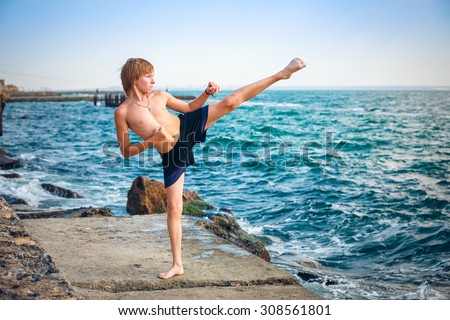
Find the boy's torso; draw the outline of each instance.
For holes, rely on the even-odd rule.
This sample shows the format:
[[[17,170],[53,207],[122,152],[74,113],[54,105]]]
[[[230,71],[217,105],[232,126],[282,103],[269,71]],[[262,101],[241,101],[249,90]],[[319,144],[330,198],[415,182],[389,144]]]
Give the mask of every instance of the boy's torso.
[[[155,148],[161,153],[166,153],[175,145],[179,135],[179,128],[180,122],[179,118],[168,111],[165,104],[167,99],[159,92],[157,91],[151,93],[149,96],[149,106],[150,110],[145,107],[132,102],[129,98],[119,108],[126,108],[126,121],[129,129],[138,135],[141,139],[146,140],[150,138],[158,127],[163,126],[170,136],[174,137],[175,141],[171,143],[160,143],[155,145]]]

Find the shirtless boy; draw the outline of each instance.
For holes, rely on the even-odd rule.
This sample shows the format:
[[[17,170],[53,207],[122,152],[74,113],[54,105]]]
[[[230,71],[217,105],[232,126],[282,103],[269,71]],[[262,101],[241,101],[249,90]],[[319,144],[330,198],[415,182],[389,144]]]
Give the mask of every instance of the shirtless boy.
[[[220,87],[215,82],[210,82],[204,92],[194,100],[188,103],[175,98],[170,93],[163,91],[152,91],[155,83],[153,66],[146,60],[138,58],[128,60],[122,68],[121,73],[122,84],[128,98],[116,110],[114,114],[118,140],[123,157],[130,157],[138,154],[151,147],[155,147],[161,155],[163,162],[165,191],[168,205],[167,222],[173,258],[172,266],[167,272],[159,274],[160,278],[165,279],[184,274],[181,256],[181,242],[182,236],[181,217],[183,205],[182,198],[185,172],[186,167],[194,163],[192,148],[196,143],[204,142],[206,137],[206,130],[214,124],[220,118],[236,109],[239,105],[255,96],[273,84],[281,80],[290,78],[291,75],[306,66],[302,59],[295,58],[282,70],[268,77],[239,89],[219,101],[203,107],[210,96],[220,91]],[[144,141],[136,144],[130,144],[129,135],[129,129],[134,132]],[[178,117],[168,112],[167,107],[181,113]]]

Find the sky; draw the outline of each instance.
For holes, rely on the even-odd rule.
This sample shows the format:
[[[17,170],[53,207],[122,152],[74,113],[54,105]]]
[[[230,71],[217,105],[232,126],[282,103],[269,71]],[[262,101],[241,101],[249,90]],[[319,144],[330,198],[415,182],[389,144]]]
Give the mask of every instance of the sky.
[[[414,86],[450,86],[450,0],[387,0],[367,1],[345,0],[338,1],[324,0],[190,1],[152,0],[143,1],[69,0],[0,0],[0,78],[25,90],[51,89],[56,90],[85,89],[120,87],[120,68],[129,57],[141,57],[154,64],[156,85],[159,89],[202,88],[211,80],[217,82],[224,88],[236,88],[269,75],[281,69],[294,57],[302,57],[308,66],[288,81],[279,83],[279,87]]]

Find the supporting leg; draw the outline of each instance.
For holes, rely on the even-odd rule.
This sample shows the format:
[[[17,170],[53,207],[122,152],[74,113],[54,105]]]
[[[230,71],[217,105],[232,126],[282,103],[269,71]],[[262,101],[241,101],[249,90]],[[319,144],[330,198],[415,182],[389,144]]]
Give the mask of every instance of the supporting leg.
[[[205,128],[206,130],[215,123],[220,118],[236,109],[242,103],[254,97],[272,85],[280,80],[290,78],[292,74],[307,66],[300,58],[295,58],[281,71],[271,76],[251,84],[238,89],[220,101],[214,103],[209,106],[208,118]]]
[[[184,274],[184,271],[182,263],[181,253],[182,233],[181,218],[183,207],[182,197],[183,193],[184,180],[185,174],[183,173],[177,181],[169,187],[165,189],[168,203],[168,208],[167,221],[168,229],[171,245],[173,260],[172,265],[168,272],[159,274],[159,278],[164,279],[169,279],[175,276]]]

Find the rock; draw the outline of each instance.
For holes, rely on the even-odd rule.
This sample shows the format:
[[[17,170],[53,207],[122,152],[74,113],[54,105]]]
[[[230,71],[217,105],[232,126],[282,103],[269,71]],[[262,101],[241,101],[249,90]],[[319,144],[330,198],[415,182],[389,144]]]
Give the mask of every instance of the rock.
[[[204,220],[197,222],[197,225],[210,231],[216,235],[242,248],[266,261],[270,262],[270,255],[262,241],[262,240],[255,236],[249,234],[241,228],[231,211],[223,211],[207,216],[211,222]]]
[[[149,179],[143,176],[138,176],[133,182],[131,188],[128,192],[128,197],[126,209],[132,215],[142,214],[163,213],[167,211],[167,203],[163,183]]]
[[[11,206],[12,205],[28,205],[28,203],[24,200],[23,199],[12,196],[1,194],[0,193],[0,197],[3,197],[6,202]]]
[[[102,207],[98,208],[90,207],[85,208],[81,207],[79,208],[64,210],[34,210],[30,211],[28,208],[26,211],[19,211],[17,207],[16,211],[17,215],[22,219],[31,219],[54,218],[75,218],[90,217],[115,216],[110,209]]]
[[[183,191],[183,203],[188,203],[196,200],[200,200],[203,201],[201,197],[196,192],[187,190],[189,191]],[[162,183],[161,184],[162,186]]]
[[[183,201],[185,201],[183,206],[183,210],[182,214],[185,215],[200,217],[203,217],[203,214],[204,210],[209,210],[213,209],[213,206],[205,202],[200,198],[201,199],[195,199],[190,201],[183,198]],[[191,191],[186,191],[189,192],[193,192]]]
[[[28,203],[24,200],[19,198],[17,199],[16,199],[9,204],[16,205],[28,205]]]
[[[4,177],[5,178],[12,179],[17,178],[21,178],[21,175],[17,173],[13,173],[9,174],[0,174],[0,176]]]
[[[147,178],[143,176],[139,176],[134,181],[128,193],[127,207],[127,211],[133,215],[144,214],[162,213],[167,212],[167,201],[164,186],[161,182]],[[201,215],[202,210],[211,209],[212,206],[203,201],[197,193],[193,191],[185,191],[183,194],[183,214],[196,215]]]
[[[51,184],[47,184],[43,183],[45,184],[41,184],[41,187],[52,195],[65,198],[82,198],[83,196],[78,193],[61,187],[55,186]]]
[[[303,271],[298,271],[297,274],[303,281],[308,282],[313,282],[325,284],[327,286],[334,285],[338,285],[339,283],[338,281],[330,279],[327,279],[327,277],[323,277],[309,272]]]
[[[0,155],[5,155],[11,157],[12,155],[4,150],[4,149],[0,147]]]
[[[19,300],[38,299],[74,299],[74,294],[68,282],[64,279],[51,258],[32,238],[23,224],[12,209],[8,205],[4,199],[0,196],[0,250],[1,254],[0,259],[0,299],[4,300],[21,299]]]
[[[0,168],[3,169],[11,169],[15,168],[20,167],[20,166],[17,160],[12,159],[10,154],[7,153],[4,149],[0,148]]]

